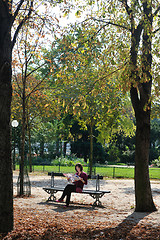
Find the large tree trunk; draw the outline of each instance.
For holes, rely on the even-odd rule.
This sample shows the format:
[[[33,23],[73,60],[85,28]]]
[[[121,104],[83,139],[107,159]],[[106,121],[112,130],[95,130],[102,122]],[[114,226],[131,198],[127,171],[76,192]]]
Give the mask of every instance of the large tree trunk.
[[[149,158],[150,136],[150,122],[151,102],[150,104],[152,80],[151,69],[152,62],[151,47],[152,25],[152,2],[147,2],[149,1],[145,0],[143,2],[144,20],[143,24],[139,25],[137,29],[133,28],[132,31],[132,36],[131,59],[131,78],[132,84],[130,93],[133,107],[135,112],[136,122],[136,139],[135,162],[135,192],[136,206],[135,211],[140,212],[151,212],[157,210],[153,202],[152,194],[151,190],[149,174]],[[140,40],[140,36],[142,32],[143,28],[142,43],[142,48],[141,63],[142,71],[141,76],[137,69],[137,58],[138,48]]]
[[[135,211],[142,212],[149,212],[154,211],[156,210],[155,206],[153,202],[150,183],[149,174],[149,156],[150,136],[150,113],[148,112],[143,112],[136,115],[136,141],[135,162],[135,185],[136,207]]]
[[[9,12],[8,14],[1,0],[0,5],[0,232],[7,232],[13,230],[13,196],[12,175],[12,171],[11,148],[10,124],[11,104],[11,97],[12,93],[11,80],[11,63],[12,59],[11,52],[11,34],[10,23]]]

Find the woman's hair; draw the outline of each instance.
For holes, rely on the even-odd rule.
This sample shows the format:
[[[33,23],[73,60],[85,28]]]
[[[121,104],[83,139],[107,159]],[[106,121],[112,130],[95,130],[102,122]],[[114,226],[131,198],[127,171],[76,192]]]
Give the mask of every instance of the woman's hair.
[[[76,167],[79,167],[81,171],[83,170],[83,166],[79,163],[78,162],[75,166],[75,170],[77,171]]]

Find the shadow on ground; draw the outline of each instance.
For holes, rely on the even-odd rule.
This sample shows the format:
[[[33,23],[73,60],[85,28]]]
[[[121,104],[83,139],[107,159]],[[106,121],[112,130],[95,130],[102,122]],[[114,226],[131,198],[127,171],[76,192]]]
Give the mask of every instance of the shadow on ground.
[[[96,209],[97,209],[97,207],[89,204],[74,203],[72,206],[72,201],[69,206],[70,207],[65,207],[65,202],[63,203],[58,203],[51,201],[53,202],[49,202],[45,201],[47,202],[43,202],[37,203],[40,205],[53,206],[56,208],[52,209],[52,210],[56,212],[64,212],[80,209],[90,211]],[[106,207],[102,207],[100,208],[104,208]]]
[[[151,213],[141,213],[133,212],[133,213],[124,219],[120,224],[113,228],[107,228],[102,231],[104,231],[105,239],[109,240],[110,239],[120,240],[129,239],[155,239],[160,239],[158,238],[151,238],[151,236],[144,236],[145,234],[145,226],[141,227],[143,226],[142,225],[138,223],[150,214]],[[142,229],[140,228],[142,227]],[[156,236],[158,237],[158,235]]]

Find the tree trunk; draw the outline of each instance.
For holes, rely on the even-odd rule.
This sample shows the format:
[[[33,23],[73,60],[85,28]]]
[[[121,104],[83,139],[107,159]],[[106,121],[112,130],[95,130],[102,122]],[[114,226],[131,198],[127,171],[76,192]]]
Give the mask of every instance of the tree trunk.
[[[44,158],[44,138],[45,137],[41,136],[40,143],[40,157],[43,158]]]
[[[64,141],[63,148],[63,155],[65,158],[66,155],[67,143],[68,142]]]
[[[135,189],[136,207],[135,211],[142,212],[151,212],[156,210],[155,206],[153,202],[150,183],[149,174],[149,156],[150,136],[150,114],[147,112],[143,112],[141,115],[140,112],[136,118],[136,141],[135,162]]]
[[[29,126],[29,123],[28,125],[28,133],[29,147],[29,171],[32,172],[32,162],[31,149],[31,130]]]
[[[24,193],[24,189],[23,185],[24,181],[24,169],[25,153],[25,139],[26,123],[26,111],[25,107],[26,109],[25,103],[26,105],[25,100],[25,86],[23,86],[23,95],[22,102],[23,100],[22,107],[23,105],[22,121],[22,139],[21,152],[20,167],[20,190],[19,194],[21,197]]]
[[[32,160],[31,151],[32,153],[31,144],[31,131],[29,119],[29,112],[28,103],[26,108],[27,110],[27,116],[26,120],[27,118],[27,123],[28,137],[29,151],[29,161],[28,159],[29,165],[29,172],[32,172]]]
[[[57,136],[56,145],[56,156],[59,156],[59,138]]]
[[[87,155],[84,155],[84,162],[87,163]]]
[[[15,151],[15,146],[16,148],[15,143],[15,127],[12,128],[13,134],[13,150],[12,148],[13,154],[13,159],[12,157],[13,161],[13,170],[16,170],[15,157],[16,156]]]
[[[136,122],[136,139],[135,162],[135,194],[136,206],[135,211],[140,212],[151,212],[157,210],[153,202],[152,194],[151,190],[149,174],[149,158],[150,136],[150,121],[151,104],[150,102],[151,94],[152,78],[151,71],[152,59],[151,50],[152,22],[153,19],[152,14],[152,2],[147,2],[149,1],[145,0],[143,2],[144,20],[143,24],[138,26],[136,29],[132,28],[132,39],[131,56],[131,78],[132,84],[130,93],[133,107],[135,112]],[[141,61],[142,71],[141,76],[137,69],[137,58],[138,48],[140,40],[139,39],[143,28],[142,43],[142,50]],[[137,87],[133,86],[136,85]]]
[[[89,174],[92,175],[93,163],[93,125],[91,120],[90,129],[90,154],[89,169]]]
[[[10,120],[11,110],[11,97],[12,95],[11,78],[12,73],[11,68],[12,57],[11,54],[12,53],[11,46],[11,35],[10,22],[11,16],[6,10],[1,0],[0,5],[0,232],[7,232],[13,230],[13,195],[12,172],[11,148]]]

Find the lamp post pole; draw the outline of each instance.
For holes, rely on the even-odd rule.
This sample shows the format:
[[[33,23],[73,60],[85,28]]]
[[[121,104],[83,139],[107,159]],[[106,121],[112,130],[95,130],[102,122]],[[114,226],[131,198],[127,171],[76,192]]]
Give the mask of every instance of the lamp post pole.
[[[15,167],[15,132],[16,126],[17,128],[19,124],[17,120],[13,120],[11,123],[11,124],[13,128],[13,132],[14,142],[13,155],[13,170],[17,169]]]

